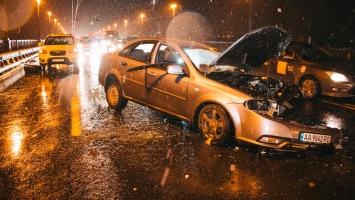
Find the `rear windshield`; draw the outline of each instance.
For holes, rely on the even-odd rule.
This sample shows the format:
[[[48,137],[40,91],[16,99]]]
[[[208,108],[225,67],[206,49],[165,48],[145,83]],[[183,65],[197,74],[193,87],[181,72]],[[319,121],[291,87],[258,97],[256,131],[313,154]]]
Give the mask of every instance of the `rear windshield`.
[[[56,36],[54,37],[48,37],[45,42],[45,45],[73,45],[74,43],[74,39],[72,37],[68,36]]]

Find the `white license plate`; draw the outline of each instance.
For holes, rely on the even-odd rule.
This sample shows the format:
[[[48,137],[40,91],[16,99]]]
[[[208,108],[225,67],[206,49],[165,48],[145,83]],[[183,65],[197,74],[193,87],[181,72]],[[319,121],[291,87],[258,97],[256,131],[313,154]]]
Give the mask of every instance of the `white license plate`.
[[[52,62],[64,62],[64,59],[52,59]]]
[[[327,135],[318,134],[310,133],[301,132],[300,135],[300,141],[303,142],[315,143],[326,144],[330,144],[331,140],[331,136]]]

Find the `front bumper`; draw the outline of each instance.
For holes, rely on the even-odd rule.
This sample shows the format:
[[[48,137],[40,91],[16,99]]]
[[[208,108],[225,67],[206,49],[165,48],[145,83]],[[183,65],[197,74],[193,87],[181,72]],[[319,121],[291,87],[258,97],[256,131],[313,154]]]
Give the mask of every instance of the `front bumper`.
[[[67,57],[50,57],[52,58],[48,58],[47,60],[43,58],[40,58],[40,64],[42,65],[51,64],[49,65],[54,64],[73,64],[77,62],[77,59],[76,58],[72,58],[70,59]]]

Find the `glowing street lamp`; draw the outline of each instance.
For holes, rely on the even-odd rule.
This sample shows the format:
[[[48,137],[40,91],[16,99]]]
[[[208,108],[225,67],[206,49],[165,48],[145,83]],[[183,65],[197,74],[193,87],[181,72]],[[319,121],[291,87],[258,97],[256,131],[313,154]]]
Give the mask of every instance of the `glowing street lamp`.
[[[48,11],[49,21],[48,20],[49,24],[48,22],[49,28],[49,35],[51,33],[51,29],[50,20],[51,13],[52,12]]]
[[[140,16],[142,19],[142,26],[144,24],[144,20],[145,14],[141,14]]]
[[[170,6],[171,7],[173,11],[172,15],[174,18],[175,14],[175,9],[177,6],[175,3]]]
[[[54,29],[54,33],[56,33],[56,25],[57,19],[54,19],[55,25]]]
[[[172,16],[174,20],[175,14],[175,9],[177,6],[175,3],[170,6],[172,9],[173,10],[172,15]],[[173,22],[172,27],[172,34],[173,38],[175,34],[174,32],[175,32],[174,28],[175,30],[174,24]]]

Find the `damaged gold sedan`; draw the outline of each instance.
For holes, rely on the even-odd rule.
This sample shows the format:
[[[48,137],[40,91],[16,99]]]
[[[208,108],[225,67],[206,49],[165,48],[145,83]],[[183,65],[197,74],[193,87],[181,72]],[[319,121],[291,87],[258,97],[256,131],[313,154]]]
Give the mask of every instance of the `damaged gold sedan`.
[[[186,121],[196,127],[205,139],[217,145],[225,145],[234,140],[277,150],[291,151],[305,149],[312,147],[334,147],[340,140],[340,130],[323,126],[308,125],[291,118],[304,101],[303,94],[298,85],[284,85],[270,79],[251,75],[250,69],[261,66],[264,62],[284,51],[291,39],[290,35],[282,29],[270,26],[255,30],[243,36],[221,54],[213,48],[196,42],[171,39],[148,38],[131,41],[118,51],[106,54],[102,58],[100,65],[98,78],[100,84],[104,87],[108,104],[111,108],[120,111],[126,107],[128,101],[132,101],[166,113]]]

